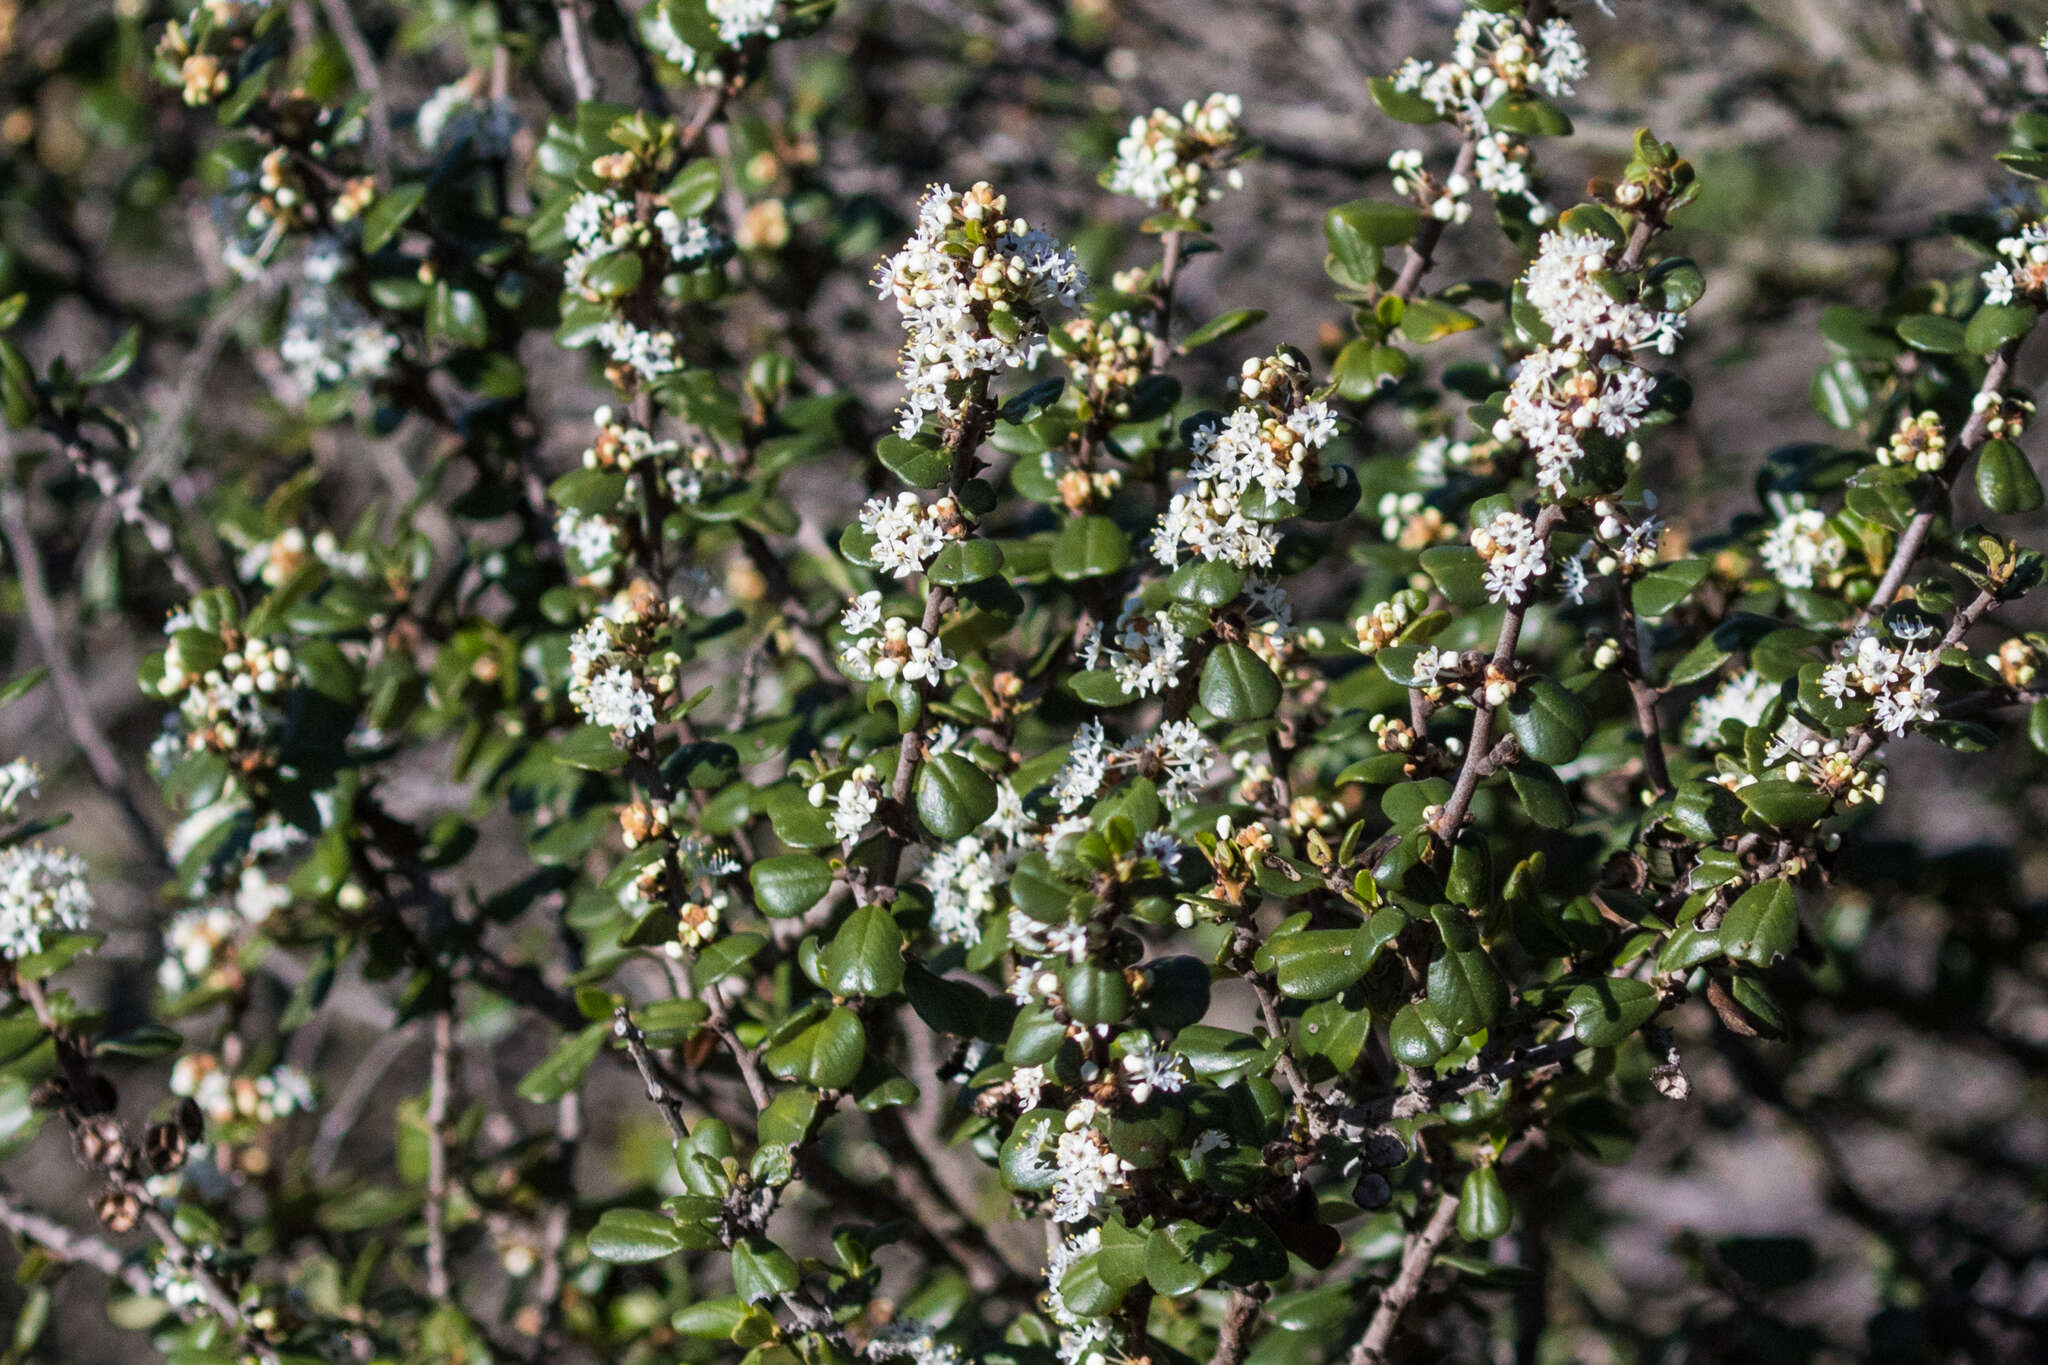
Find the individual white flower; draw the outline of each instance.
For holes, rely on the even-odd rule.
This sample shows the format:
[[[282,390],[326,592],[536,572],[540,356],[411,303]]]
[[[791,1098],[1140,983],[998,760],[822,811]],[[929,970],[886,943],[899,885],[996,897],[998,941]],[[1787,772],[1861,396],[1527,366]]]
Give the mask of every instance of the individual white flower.
[[[23,802],[36,799],[40,791],[41,773],[37,766],[26,759],[19,758],[0,767],[0,817],[12,817]]]
[[[1765,534],[1759,546],[1759,553],[1767,570],[1778,582],[1789,588],[1809,589],[1815,586],[1818,577],[1841,566],[1846,560],[1848,549],[1846,542],[1834,528],[1825,513],[1815,508],[1797,508],[1783,515]]]
[[[848,634],[858,636],[874,630],[881,622],[880,606],[882,599],[881,592],[872,590],[861,594],[850,603],[841,616],[841,626]]]
[[[1518,604],[1528,601],[1533,583],[1549,569],[1545,545],[1536,535],[1534,521],[1514,511],[1506,510],[1497,513],[1486,525],[1474,527],[1470,533],[1471,544],[1486,562],[1484,580],[1490,601]]]
[[[84,861],[70,852],[37,844],[0,848],[0,957],[18,959],[44,951],[47,935],[83,932],[89,928],[94,905]]]
[[[873,765],[861,765],[843,782],[836,793],[831,824],[834,837],[842,843],[852,843],[874,821],[880,810],[880,791],[877,772]]]
[[[623,668],[614,666],[594,678],[578,705],[591,723],[612,728],[630,736],[638,735],[655,724],[653,700],[637,678]]]
[[[1684,734],[1687,743],[1695,746],[1711,747],[1719,744],[1722,725],[1729,720],[1735,720],[1746,728],[1759,724],[1768,706],[1779,694],[1779,687],[1766,681],[1752,668],[1727,679],[1712,692],[1702,697],[1693,705]]]
[[[1135,1103],[1145,1104],[1154,1093],[1165,1094],[1177,1093],[1186,1082],[1187,1077],[1181,1068],[1179,1059],[1170,1054],[1159,1052],[1148,1034],[1126,1035],[1125,1053],[1120,1063],[1131,1098]]]

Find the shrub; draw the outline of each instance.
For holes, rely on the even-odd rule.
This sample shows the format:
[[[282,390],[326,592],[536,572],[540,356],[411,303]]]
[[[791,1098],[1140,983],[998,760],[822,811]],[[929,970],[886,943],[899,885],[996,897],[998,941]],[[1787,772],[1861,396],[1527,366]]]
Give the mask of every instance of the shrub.
[[[22,1185],[0,1191],[0,1221],[29,1247],[14,1359],[35,1357],[68,1263],[115,1282],[109,1312],[175,1361],[532,1359],[993,1362],[1384,1360],[1421,1345],[1461,1352],[1536,1266],[1574,1159],[1622,1157],[1640,1113],[1691,1094],[1680,1034],[1756,1070],[1749,1039],[1829,1040],[1795,1019],[1855,978],[1874,883],[1859,861],[1891,747],[2048,748],[2038,635],[2011,625],[2042,559],[2007,531],[2042,506],[2015,367],[2048,293],[2048,230],[2033,190],[1943,224],[1980,261],[1826,313],[1814,401],[1833,434],[1771,454],[1750,508],[1717,534],[1667,528],[1649,451],[1690,406],[1685,325],[1708,277],[1669,243],[1703,184],[1682,146],[1647,131],[1576,203],[1540,169],[1588,63],[1571,22],[1542,0],[1479,0],[1433,49],[1372,81],[1386,115],[1423,128],[1371,194],[1327,209],[1327,275],[1348,329],[1239,357],[1257,307],[1189,317],[1179,288],[1213,248],[1212,207],[1255,175],[1257,109],[1218,93],[1132,121],[1089,212],[1143,223],[1132,248],[984,182],[883,206],[846,197],[805,161],[806,121],[850,115],[796,72],[835,21],[825,0],[420,5],[366,31],[346,6],[212,0],[146,28],[132,5],[104,23],[119,72],[156,71],[130,116],[175,121],[182,160],[144,167],[118,207],[142,226],[167,214],[173,181],[205,186],[206,316],[131,330],[78,366],[54,353],[62,306],[123,317],[90,274],[33,277],[0,308],[14,586],[47,667],[7,691],[49,690],[91,773],[150,851],[154,1002],[79,994],[110,923],[26,763],[0,770],[0,1145],[19,1161],[69,1136],[103,1231],[74,1227]],[[46,557],[117,621],[164,625],[139,674],[164,728],[148,745],[105,726],[71,661]],[[899,348],[893,387],[834,372],[809,309],[852,279],[871,360]],[[413,1039],[427,1060],[395,1100],[396,1146],[349,1137]],[[1498,229],[1494,276],[1446,281],[1439,248]],[[270,385],[251,416],[209,393],[228,349]],[[2048,176],[2048,122],[2014,119],[2008,170]],[[386,499],[333,467],[340,432],[384,470]],[[1966,1304],[1928,1320],[1994,1351],[2008,1341]],[[421,53],[462,47],[468,73],[428,93]],[[547,440],[567,406],[595,407],[565,463]],[[1945,1266],[1907,1263],[1894,1301],[1944,1285]],[[194,477],[171,477],[187,425],[208,436]],[[26,488],[94,531],[32,523]]]

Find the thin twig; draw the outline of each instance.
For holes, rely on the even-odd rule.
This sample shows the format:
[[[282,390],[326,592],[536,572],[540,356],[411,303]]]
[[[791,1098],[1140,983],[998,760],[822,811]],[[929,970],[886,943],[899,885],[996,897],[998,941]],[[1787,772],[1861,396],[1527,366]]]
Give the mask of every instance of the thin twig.
[[[94,709],[72,665],[43,572],[39,552],[27,520],[23,496],[9,482],[0,487],[0,529],[14,563],[26,615],[40,654],[49,670],[58,705],[74,741],[97,782],[115,802],[132,833],[150,858],[163,863],[163,837],[144,811],[136,790],[112,745],[98,725]],[[12,458],[0,434],[0,480],[11,476]]]
[[[131,1262],[117,1247],[95,1236],[76,1231],[19,1199],[10,1191],[0,1187],[0,1226],[58,1260],[87,1266],[124,1283],[131,1291],[140,1295],[154,1292],[150,1274],[138,1263]]]
[[[1218,1345],[1210,1360],[1210,1365],[1243,1365],[1253,1343],[1252,1335],[1261,1315],[1261,1299],[1242,1289],[1233,1290],[1227,1304],[1219,1331]]]
[[[1396,280],[1388,292],[1405,300],[1413,297],[1433,263],[1435,252],[1447,227],[1446,220],[1440,219],[1425,211]],[[1451,174],[1452,178],[1463,177],[1469,180],[1476,164],[1477,137],[1469,131],[1460,147]]]
[[[1988,441],[1991,406],[1974,409],[1941,471],[1931,481],[1911,522],[1901,535],[1891,559],[1870,600],[1856,620],[1860,626],[1892,603],[1921,551],[1952,486],[1972,455]],[[1978,392],[1996,398],[2010,375],[2026,337],[2005,342],[1992,356]]]
[[[1381,1365],[1386,1359],[1386,1350],[1398,1327],[1402,1316],[1417,1297],[1436,1254],[1453,1231],[1459,1200],[1456,1195],[1445,1191],[1423,1230],[1408,1239],[1396,1277],[1383,1293],[1365,1335],[1348,1357],[1349,1365]]]
[[[349,62],[357,83],[367,98],[368,134],[372,158],[379,180],[388,188],[393,182],[394,165],[390,110],[375,57],[346,0],[321,0],[322,9]]]
[[[656,1070],[642,1031],[632,1020],[627,1006],[621,1005],[615,1009],[613,1032],[624,1044],[642,1079],[647,1097],[659,1110],[674,1140],[681,1141],[688,1135],[681,1101],[675,1097]]]
[[[573,90],[580,104],[597,99],[599,88],[590,64],[584,29],[582,0],[556,0],[556,7],[563,44],[565,61]]]
[[[427,1240],[427,1272],[428,1294],[438,1302],[445,1302],[450,1294],[446,1219],[449,1176],[447,1133],[451,1086],[451,1064],[454,1045],[453,1014],[445,1008],[435,1014],[433,1021],[433,1043],[428,1102],[424,1117],[428,1147],[427,1198],[425,1213]]]

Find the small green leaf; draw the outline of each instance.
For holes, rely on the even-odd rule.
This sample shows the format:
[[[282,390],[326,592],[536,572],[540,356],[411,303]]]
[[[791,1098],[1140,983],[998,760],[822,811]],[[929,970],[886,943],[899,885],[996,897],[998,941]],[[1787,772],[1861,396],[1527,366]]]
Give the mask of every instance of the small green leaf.
[[[920,766],[913,793],[919,819],[935,837],[948,841],[958,839],[974,831],[994,814],[997,802],[996,786],[982,770],[961,754],[949,753],[934,756]]]
[[[1798,828],[1811,824],[1825,815],[1831,803],[1828,793],[1806,783],[1783,779],[1762,779],[1739,789],[1736,795],[1754,815],[1768,825],[1779,828]]]
[[[1423,569],[1454,605],[1470,608],[1484,607],[1490,600],[1484,582],[1485,562],[1472,547],[1459,545],[1443,545],[1424,550],[1419,557]]]
[[[1555,830],[1569,829],[1574,822],[1575,816],[1568,792],[1554,770],[1542,764],[1525,762],[1515,765],[1508,773],[1511,787],[1532,822],[1543,828]]]
[[[1203,707],[1222,720],[1240,722],[1261,719],[1273,713],[1281,698],[1280,683],[1266,663],[1248,648],[1233,641],[1216,646],[1205,663],[1200,676],[1198,698]]]
[[[1638,615],[1651,618],[1663,616],[1690,595],[1705,578],[1708,568],[1707,561],[1700,559],[1686,559],[1658,565],[1631,586],[1631,601]]]
[[[1481,944],[1474,924],[1463,911],[1441,906],[1432,912],[1444,944],[1445,952],[1429,964],[1427,972],[1428,1003],[1440,1024],[1460,1036],[1468,1036],[1491,1025],[1509,1004],[1509,986]]]
[[[2042,485],[2025,453],[2010,440],[1997,439],[1988,442],[1979,454],[1975,472],[1977,492],[1987,508],[1996,514],[2007,515],[2036,511],[2044,505],[2044,495]]]
[[[1258,324],[1268,315],[1263,309],[1243,308],[1229,311],[1213,318],[1196,328],[1180,341],[1180,350],[1190,352],[1200,347],[1228,337]]]
[[[1398,121],[1414,124],[1429,124],[1443,121],[1445,115],[1430,102],[1415,92],[1399,89],[1391,76],[1370,78],[1369,89],[1374,100],[1384,112]]]
[[[801,1082],[821,1090],[841,1090],[852,1082],[866,1056],[866,1036],[858,1015],[843,1005],[764,1054],[763,1063],[777,1079]]]
[[[1936,354],[1960,354],[1966,350],[1966,330],[1963,324],[1954,318],[1931,314],[1916,314],[1900,319],[1895,326],[1899,336],[1915,349]]]
[[[764,1237],[756,1236],[734,1243],[731,1259],[734,1287],[742,1299],[750,1303],[762,1303],[794,1290],[800,1281],[797,1263],[788,1253]]]
[[[394,186],[379,193],[363,217],[362,248],[366,255],[374,255],[392,240],[424,199],[427,187],[423,182]]]
[[[1624,978],[1603,978],[1574,987],[1566,998],[1565,1011],[1572,1020],[1576,1037],[1590,1047],[1605,1047],[1620,1043],[1656,1013],[1660,1002],[1656,991],[1645,982]]]
[[[1569,136],[1573,130],[1572,122],[1563,111],[1546,100],[1532,95],[1511,93],[1496,99],[1486,111],[1487,123],[1494,128],[1527,136]]]
[[[833,879],[832,869],[824,860],[813,855],[798,853],[764,858],[748,868],[748,878],[754,889],[757,903],[764,914],[784,917],[801,915],[818,903],[830,889]]]
[[[876,454],[879,461],[906,484],[918,488],[935,488],[945,483],[950,476],[951,460],[945,451],[893,436],[884,436],[877,442]]]
[[[2026,336],[2035,325],[2038,315],[2034,307],[2018,304],[1986,304],[1977,310],[1965,329],[1964,346],[1967,352],[1974,355],[1989,355],[2008,343]]]
[[[1490,1241],[1505,1235],[1512,1224],[1513,1210],[1496,1169],[1490,1164],[1477,1167],[1466,1180],[1459,1194],[1456,1222],[1459,1235],[1468,1241]]]
[[[884,906],[866,905],[855,910],[820,954],[819,965],[823,984],[837,996],[883,996],[895,993],[904,979],[903,936],[894,918]]]
[[[589,1252],[597,1259],[617,1264],[635,1264],[660,1260],[682,1249],[683,1242],[674,1219],[665,1214],[648,1210],[616,1208],[603,1211],[588,1237]]]
[[[1552,679],[1541,677],[1519,684],[1508,705],[1508,723],[1524,754],[1539,762],[1554,766],[1566,763],[1576,756],[1591,727],[1591,715],[1577,696]]]
[[[927,570],[930,581],[947,586],[962,586],[982,581],[995,575],[1003,567],[1004,555],[999,546],[991,541],[977,537],[949,542],[933,559]]]
[[[101,359],[78,376],[80,385],[87,388],[116,381],[130,370],[139,355],[141,333],[139,325],[130,328]]]
[[[521,1079],[517,1087],[518,1096],[532,1103],[552,1103],[576,1088],[604,1045],[612,1026],[608,1019],[593,1024],[564,1038],[547,1057]]]
[[[1128,537],[1115,522],[1104,516],[1090,515],[1072,519],[1062,528],[1054,542],[1049,563],[1055,575],[1069,581],[1101,576],[1121,571],[1129,561],[1130,550]]]
[[[1728,908],[1718,929],[1719,944],[1729,957],[1762,966],[1791,951],[1796,943],[1799,923],[1795,896],[1788,882],[1775,878],[1749,889]]]
[[[1409,301],[1399,324],[1399,329],[1403,337],[1418,344],[1427,344],[1451,335],[1480,327],[1480,320],[1464,310],[1431,298],[1416,298]]]

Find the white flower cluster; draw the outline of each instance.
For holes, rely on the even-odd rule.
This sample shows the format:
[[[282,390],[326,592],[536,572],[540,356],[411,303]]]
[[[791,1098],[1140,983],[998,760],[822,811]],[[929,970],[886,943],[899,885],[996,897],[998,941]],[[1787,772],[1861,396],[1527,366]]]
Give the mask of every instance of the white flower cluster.
[[[47,935],[88,930],[94,905],[84,861],[73,853],[36,844],[0,849],[0,957],[18,959],[44,951]]]
[[[0,767],[0,817],[13,817],[23,802],[35,800],[40,792],[41,773],[38,767],[27,759],[18,759]]]
[[[296,660],[288,646],[257,637],[228,637],[233,646],[211,661],[188,657],[180,633],[193,627],[193,618],[182,610],[168,617],[165,630],[171,637],[157,694],[177,707],[176,717],[167,723],[168,746],[180,750],[206,748],[232,750],[258,744],[282,724],[284,701],[297,680]]]
[[[1536,534],[1535,521],[1512,510],[1497,512],[1484,526],[1475,526],[1470,533],[1471,544],[1486,563],[1484,580],[1491,601],[1519,604],[1528,600],[1532,585],[1548,571],[1547,545]]]
[[[1118,617],[1113,632],[1106,639],[1103,626],[1097,625],[1084,643],[1080,655],[1085,668],[1094,670],[1107,665],[1121,688],[1129,697],[1161,694],[1178,682],[1186,657],[1186,636],[1166,616],[1146,616],[1134,598]]]
[[[1131,1168],[1128,1162],[1111,1151],[1105,1139],[1091,1127],[1075,1125],[1078,1111],[1093,1109],[1093,1101],[1085,1101],[1067,1115],[1068,1130],[1060,1134],[1055,1142],[1051,1216],[1056,1222],[1073,1224],[1091,1219],[1105,1196],[1124,1184]]]
[[[1543,23],[1532,42],[1520,17],[1474,9],[1465,12],[1456,30],[1451,60],[1443,65],[1410,58],[1394,75],[1395,88],[1420,95],[1443,115],[1459,118],[1475,131],[1489,132],[1486,107],[1500,97],[1535,88],[1550,96],[1569,96],[1588,70],[1584,50],[1572,25],[1557,17]]]
[[[1167,721],[1148,737],[1111,745],[1098,718],[1080,726],[1066,760],[1052,780],[1052,795],[1062,811],[1071,814],[1095,797],[1111,779],[1140,774],[1158,781],[1161,800],[1171,808],[1187,804],[1207,784],[1219,754],[1214,744],[1189,720]]]
[[[650,250],[657,238],[669,263],[688,268],[698,265],[723,246],[722,239],[702,218],[681,218],[662,201],[650,226],[641,221],[637,196],[624,189],[581,191],[569,204],[563,216],[563,231],[573,251],[564,266],[565,287],[594,301],[603,296],[588,288],[587,271],[599,257],[618,250]]]
[[[902,352],[901,377],[909,393],[898,417],[898,434],[908,439],[928,420],[957,421],[962,409],[954,388],[970,379],[1035,364],[1045,348],[1049,309],[1077,307],[1086,297],[1090,282],[1071,251],[1046,232],[1007,214],[1006,200],[983,181],[961,194],[944,185],[934,186],[920,204],[917,229],[904,247],[882,263],[877,279],[880,297],[897,305],[907,336]]]
[[[229,908],[216,906],[185,909],[174,915],[164,930],[164,956],[157,969],[157,983],[166,996],[176,998],[206,984],[236,946],[247,922]]]
[[[1876,450],[1879,464],[1911,468],[1921,473],[1939,473],[1946,465],[1949,454],[1945,430],[1939,414],[1928,409],[1916,414],[1901,414],[1899,424],[1885,444]]]
[[[1651,374],[1630,361],[1632,352],[1650,348],[1669,355],[1683,329],[1683,316],[1615,300],[1597,280],[1608,269],[1613,243],[1595,234],[1547,233],[1523,280],[1527,297],[1552,332],[1554,340],[1522,360],[1504,403],[1505,415],[1492,431],[1497,440],[1521,439],[1536,453],[1538,481],[1559,496],[1577,472],[1585,433],[1595,428],[1611,438],[1626,438],[1640,426],[1655,387]]]
[[[477,77],[471,75],[437,88],[422,105],[416,116],[415,133],[420,145],[430,153],[467,141],[477,155],[487,158],[507,155],[520,121],[509,101],[484,101],[479,98]]]
[[[714,27],[718,46],[709,51],[696,47],[676,26],[671,5],[647,5],[641,11],[642,34],[652,48],[703,84],[718,84],[730,76],[726,61],[747,42],[754,39],[776,40],[783,35],[782,0],[705,0],[705,15]]]
[[[930,929],[944,943],[978,944],[985,919],[1001,907],[1003,891],[1020,856],[1029,848],[1049,846],[1064,830],[1045,830],[1028,816],[1017,791],[1008,779],[997,779],[997,809],[982,830],[936,849],[920,875],[934,902]]]
[[[999,896],[1021,851],[1003,842],[970,835],[936,850],[922,874],[934,900],[930,927],[940,942],[970,944],[979,943],[983,921],[999,907]]]
[[[1336,432],[1336,415],[1326,402],[1302,398],[1308,380],[1303,366],[1290,355],[1248,358],[1241,367],[1239,386],[1244,401],[1218,424],[1200,428],[1191,434],[1190,484],[1174,495],[1153,534],[1153,554],[1166,566],[1176,565],[1184,553],[1250,568],[1269,566],[1279,545],[1273,525],[1246,517],[1240,499],[1255,489],[1271,500],[1292,499],[1321,481],[1320,453]]]
[[[829,796],[823,783],[814,783],[808,788],[807,797],[812,807],[823,808],[829,799],[832,805],[831,827],[834,837],[842,843],[853,843],[880,813],[881,789],[878,770],[871,764],[861,764],[846,776],[835,793]]]
[[[1233,165],[1239,153],[1239,123],[1243,106],[1237,95],[1217,93],[1198,103],[1190,99],[1178,114],[1160,107],[1149,115],[1134,118],[1116,148],[1115,159],[1105,175],[1105,184],[1112,192],[1137,198],[1159,211],[1192,218],[1205,204],[1221,199],[1226,189],[1242,188],[1242,172]]]
[[[1060,1291],[1061,1280],[1077,1261],[1100,1250],[1101,1234],[1100,1228],[1090,1228],[1079,1234],[1065,1238],[1050,1254],[1046,1271],[1048,1286],[1045,1298],[1047,1309],[1060,1330],[1059,1358],[1062,1365],[1107,1365],[1113,1341],[1112,1327],[1105,1319],[1082,1316],[1066,1304]]]
[[[1684,315],[1652,309],[1637,301],[1616,300],[1599,281],[1609,270],[1614,244],[1599,234],[1555,231],[1543,236],[1538,255],[1522,278],[1527,299],[1553,331],[1553,344],[1583,351],[1601,348],[1625,353],[1651,348],[1666,356],[1672,354],[1684,327]]]
[[[2006,305],[2022,297],[2038,303],[2048,296],[2048,223],[2036,222],[2027,225],[2018,232],[1999,241],[1996,247],[2002,259],[1984,270],[1981,275],[1987,304]]]
[[[1857,697],[1871,700],[1873,724],[1894,737],[1915,722],[1935,719],[1937,692],[1927,678],[1939,661],[1939,650],[1892,647],[1872,633],[1854,638],[1854,649],[1823,672],[1820,682],[1821,691],[1839,707]]]
[[[891,498],[884,496],[871,499],[860,508],[858,525],[875,539],[873,554],[879,568],[901,579],[922,571],[951,538],[963,536],[968,529],[956,501],[948,494],[926,506],[916,493],[905,490]]]
[[[295,1067],[284,1063],[257,1077],[235,1077],[213,1054],[188,1054],[179,1058],[172,1071],[169,1088],[174,1095],[191,1098],[208,1119],[218,1125],[240,1120],[269,1124],[312,1109],[316,1103],[309,1079]]]
[[[1149,1034],[1133,1030],[1123,1037],[1124,1054],[1119,1065],[1133,1103],[1144,1104],[1155,1094],[1177,1094],[1188,1081],[1179,1058],[1160,1051]]]
[[[877,1330],[869,1339],[865,1353],[868,1360],[904,1360],[910,1365],[968,1365],[958,1347],[938,1341],[931,1325],[913,1320],[896,1320]]]
[[[621,531],[618,525],[605,516],[564,508],[557,515],[555,526],[556,537],[569,561],[569,566],[574,577],[603,585],[609,581],[613,564],[621,548]]]
[[[1462,224],[1469,220],[1473,208],[1467,196],[1472,186],[1470,178],[1454,171],[1439,184],[1426,174],[1424,153],[1418,148],[1403,148],[1390,155],[1387,166],[1394,174],[1390,185],[1397,195],[1417,198],[1432,216],[1444,222]]]
[[[1720,745],[1722,726],[1731,719],[1746,728],[1759,724],[1770,704],[1779,694],[1779,686],[1765,681],[1753,668],[1727,679],[1713,691],[1698,699],[1691,710],[1684,733],[1685,743],[1699,747],[1715,747]]]
[[[1796,589],[1812,589],[1820,578],[1845,563],[1848,550],[1846,543],[1824,512],[1816,508],[1794,508],[1780,517],[1765,534],[1760,543],[1759,552],[1767,571],[1783,586]]]
[[[151,1293],[176,1312],[204,1305],[208,1297],[207,1290],[193,1269],[181,1264],[166,1248],[151,1269]],[[211,1263],[217,1256],[216,1247],[200,1242],[193,1251],[201,1261]]]
[[[863,594],[842,614],[841,623],[850,637],[841,654],[841,665],[848,679],[865,682],[874,680],[937,683],[956,663],[939,639],[900,616],[879,617],[880,592],[872,591]]]
[[[1594,536],[1581,544],[1576,554],[1561,564],[1561,587],[1565,599],[1575,605],[1582,603],[1588,586],[1586,563],[1590,560],[1602,577],[1614,574],[1619,569],[1648,570],[1658,561],[1658,547],[1666,524],[1653,511],[1657,502],[1654,491],[1645,489],[1639,514],[1612,496],[1596,499],[1591,507],[1597,523]]]
[[[336,287],[345,259],[339,244],[328,238],[309,247],[301,264],[302,277],[293,290],[278,348],[288,375],[303,396],[353,381],[375,379],[387,373],[401,345],[397,336]]]
[[[1454,170],[1440,182],[1425,173],[1425,154],[1418,148],[1403,148],[1390,155],[1387,165],[1394,175],[1390,185],[1396,194],[1415,199],[1433,217],[1445,223],[1464,224],[1473,211],[1469,196],[1476,180],[1477,189],[1502,199],[1521,199],[1526,219],[1537,226],[1549,221],[1551,210],[1534,191],[1530,175],[1532,154],[1527,143],[1508,133],[1496,131],[1476,135],[1472,176]]]
[[[605,726],[632,737],[652,728],[655,722],[654,695],[636,672],[637,659],[618,648],[612,623],[601,617],[580,628],[570,642],[571,671],[568,687],[569,700],[590,723]]]

